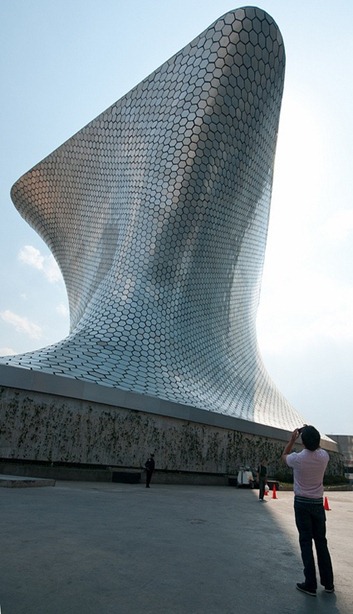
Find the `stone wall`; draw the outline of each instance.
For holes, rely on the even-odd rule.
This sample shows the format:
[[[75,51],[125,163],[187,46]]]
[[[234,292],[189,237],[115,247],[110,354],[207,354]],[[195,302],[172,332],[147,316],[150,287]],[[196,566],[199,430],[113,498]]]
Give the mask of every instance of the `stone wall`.
[[[140,468],[144,463],[149,453],[155,452],[157,469],[167,471],[184,471],[221,474],[234,474],[241,465],[255,466],[264,457],[269,460],[269,468],[272,476],[280,471],[286,475],[280,458],[285,442],[261,436],[151,413],[32,391],[0,387],[0,458],[31,461]],[[330,451],[331,460],[328,471],[335,476],[344,473],[341,455]]]

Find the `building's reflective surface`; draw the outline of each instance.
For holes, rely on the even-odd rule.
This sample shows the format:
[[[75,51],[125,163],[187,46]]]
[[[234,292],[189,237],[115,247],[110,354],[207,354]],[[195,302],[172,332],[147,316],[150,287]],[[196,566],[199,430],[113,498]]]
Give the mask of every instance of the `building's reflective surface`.
[[[53,346],[19,356],[3,358],[0,362],[132,391],[286,429],[294,428],[303,421],[271,382],[258,355],[255,325],[267,233],[274,157],[284,76],[285,56],[281,35],[272,18],[258,8],[245,8],[226,14],[155,72],[20,179],[13,188],[12,196],[18,210],[45,240],[58,261],[66,283],[70,303],[71,332],[68,338]]]

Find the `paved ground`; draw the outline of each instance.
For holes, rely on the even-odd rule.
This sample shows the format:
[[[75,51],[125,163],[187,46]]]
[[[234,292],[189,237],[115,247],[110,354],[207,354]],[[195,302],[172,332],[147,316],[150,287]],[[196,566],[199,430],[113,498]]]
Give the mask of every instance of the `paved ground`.
[[[303,579],[292,506],[293,493],[279,492],[277,500],[269,497],[266,504],[258,503],[256,491],[214,486],[180,486],[154,485],[148,490],[142,485],[58,482],[54,488],[0,488],[1,509],[0,577],[1,589],[1,614],[274,614],[353,613],[352,575],[353,563],[352,532],[353,510],[353,492],[329,492],[328,536],[335,572],[336,594],[330,595],[319,590],[316,599],[295,591],[295,583]]]

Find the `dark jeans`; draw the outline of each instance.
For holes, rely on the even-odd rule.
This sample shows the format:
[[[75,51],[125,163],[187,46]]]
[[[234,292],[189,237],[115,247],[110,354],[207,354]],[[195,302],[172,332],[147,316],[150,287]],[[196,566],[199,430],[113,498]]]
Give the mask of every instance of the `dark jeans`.
[[[266,477],[259,477],[259,499],[263,499],[264,498],[266,479]]]
[[[333,573],[330,554],[328,549],[326,537],[326,517],[324,508],[322,503],[314,503],[307,499],[305,500],[298,500],[295,496],[294,505],[296,525],[299,533],[299,540],[304,568],[305,584],[308,589],[315,590],[317,587],[317,583],[314,558],[313,554],[312,541],[314,540],[316,551],[321,584],[327,588],[333,587]]]
[[[149,487],[151,480],[153,472],[154,471],[146,470],[146,487]]]

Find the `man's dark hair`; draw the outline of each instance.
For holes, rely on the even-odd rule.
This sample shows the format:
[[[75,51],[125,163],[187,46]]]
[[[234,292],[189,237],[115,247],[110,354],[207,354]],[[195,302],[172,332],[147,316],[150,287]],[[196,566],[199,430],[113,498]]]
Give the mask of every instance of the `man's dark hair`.
[[[320,434],[315,427],[307,425],[303,429],[301,435],[302,441],[305,447],[311,451],[315,451],[320,445]]]

